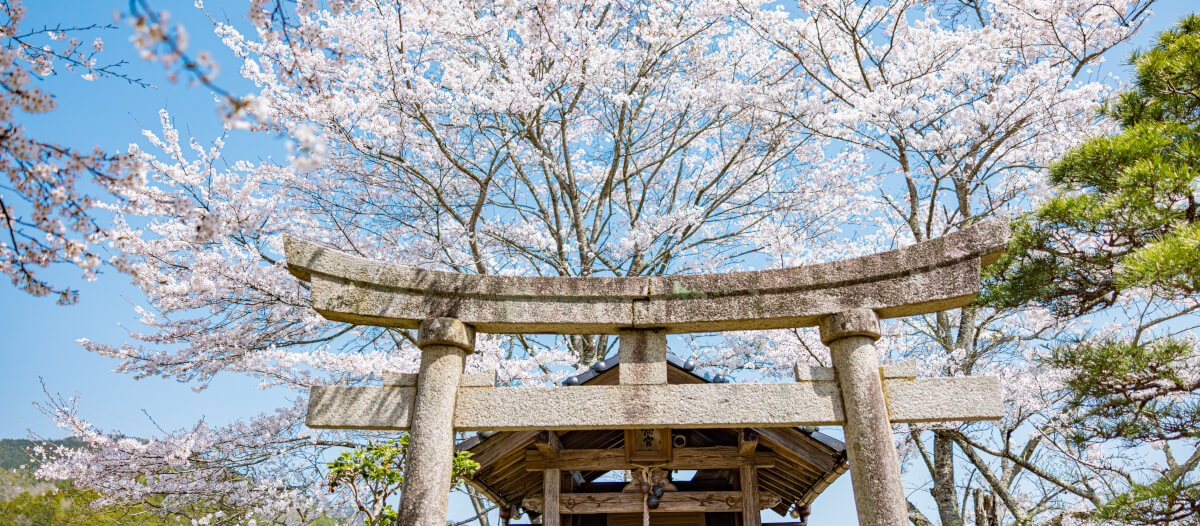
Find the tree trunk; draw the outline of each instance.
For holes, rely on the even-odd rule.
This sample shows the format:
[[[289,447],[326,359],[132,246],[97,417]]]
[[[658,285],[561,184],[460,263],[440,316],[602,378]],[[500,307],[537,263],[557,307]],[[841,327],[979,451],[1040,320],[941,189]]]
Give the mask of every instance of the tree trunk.
[[[982,489],[976,487],[973,491],[975,526],[1000,526],[1000,510],[997,502],[999,502],[991,492],[986,492]]]
[[[934,469],[932,476],[934,485],[931,491],[937,505],[942,526],[963,526],[963,521],[958,511],[955,481],[953,449],[953,441],[941,431],[935,431],[933,451],[934,455]]]
[[[568,337],[570,345],[579,357],[579,365],[590,366],[595,363],[601,361],[604,357],[598,341],[598,337],[593,335],[572,335]]]
[[[907,506],[909,515],[909,520],[913,526],[934,526],[924,515],[919,509],[910,502],[907,502]]]
[[[470,486],[467,486],[467,492],[475,512],[477,521],[479,526],[490,526],[487,513],[490,509],[482,496]]]
[[[994,497],[996,496],[990,493],[985,496],[985,507],[988,511],[989,519],[989,524],[986,526],[1000,526],[1000,511],[999,500]]]
[[[974,514],[975,518],[975,526],[987,526],[987,520],[983,498],[982,490],[976,487],[973,491]]]

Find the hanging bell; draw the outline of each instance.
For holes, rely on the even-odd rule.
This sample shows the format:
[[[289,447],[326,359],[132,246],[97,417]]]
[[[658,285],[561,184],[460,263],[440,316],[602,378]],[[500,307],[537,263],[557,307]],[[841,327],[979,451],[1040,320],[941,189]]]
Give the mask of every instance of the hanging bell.
[[[651,492],[653,496],[657,498],[661,498],[664,492],[664,488],[658,485],[654,485]]]
[[[646,504],[649,509],[656,509],[659,505],[660,501],[659,496],[653,494],[649,494],[646,499]]]

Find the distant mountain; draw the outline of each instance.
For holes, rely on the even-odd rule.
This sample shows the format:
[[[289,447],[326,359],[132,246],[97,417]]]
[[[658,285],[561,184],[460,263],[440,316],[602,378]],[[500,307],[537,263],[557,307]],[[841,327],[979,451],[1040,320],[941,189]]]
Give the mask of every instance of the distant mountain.
[[[39,481],[32,475],[41,463],[28,453],[39,444],[46,444],[41,441],[21,439],[0,439],[0,502],[8,501],[24,493],[28,493],[32,495],[40,495],[54,488],[55,484],[48,481]],[[74,448],[86,447],[86,443],[74,438],[50,441],[49,444]]]
[[[0,469],[7,471],[16,470],[24,470],[32,473],[40,463],[30,456],[29,452],[35,447],[46,443],[40,441],[21,439],[0,439]],[[49,444],[74,448],[81,448],[86,447],[86,443],[76,438],[68,438],[64,439],[49,441]]]

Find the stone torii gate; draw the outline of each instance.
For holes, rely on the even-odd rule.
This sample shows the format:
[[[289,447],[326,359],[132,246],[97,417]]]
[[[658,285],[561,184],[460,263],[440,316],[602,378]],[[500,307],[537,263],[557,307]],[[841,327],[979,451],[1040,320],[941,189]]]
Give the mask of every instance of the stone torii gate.
[[[470,431],[755,427],[843,425],[860,525],[897,526],[907,523],[907,510],[890,423],[996,419],[1003,416],[1001,388],[995,377],[916,378],[903,367],[880,368],[874,343],[880,337],[879,319],[925,314],[964,306],[978,293],[981,268],[995,260],[1009,236],[1004,220],[989,220],[944,236],[900,249],[842,261],[776,270],[688,276],[562,278],[471,275],[417,269],[372,261],[288,237],[285,246],[288,268],[297,278],[311,283],[312,306],[329,320],[418,330],[417,346],[423,351],[418,374],[385,379],[384,387],[326,386],[311,389],[307,425],[316,428],[411,430],[400,516],[402,525],[443,525],[450,487],[455,430]],[[817,326],[832,355],[833,369],[797,368],[796,383],[746,384],[666,384],[666,334]],[[618,385],[479,389],[492,384],[463,374],[465,356],[472,352],[476,333],[614,334],[620,336],[620,380]],[[546,481],[545,524],[558,524],[557,487]],[[743,523],[758,525],[758,508],[747,500]]]

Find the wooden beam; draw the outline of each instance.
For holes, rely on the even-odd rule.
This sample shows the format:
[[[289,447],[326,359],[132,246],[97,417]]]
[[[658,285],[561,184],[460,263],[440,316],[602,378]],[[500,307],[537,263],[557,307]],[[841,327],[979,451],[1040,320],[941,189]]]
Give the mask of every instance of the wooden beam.
[[[664,493],[660,500],[659,508],[651,510],[651,514],[686,512],[739,512],[743,510],[743,494],[739,491],[682,491]],[[559,496],[560,514],[642,513],[643,495],[639,492],[607,492],[605,493],[564,493]],[[779,500],[777,495],[763,493],[758,504],[759,509],[768,504]],[[544,505],[545,500],[537,496],[527,503],[534,506]]]
[[[538,433],[534,440],[534,444],[541,453],[544,458],[549,459],[558,459],[558,451],[562,449],[561,443],[556,432],[547,430]]]
[[[480,464],[480,469],[485,468],[511,451],[522,446],[527,442],[535,438],[538,433],[537,431],[519,431],[517,432],[503,432],[488,438],[470,450],[472,454],[472,460]]]
[[[627,461],[623,449],[562,449],[557,452],[557,458],[551,460],[536,450],[526,450],[525,469],[529,471],[540,471],[546,469],[589,471],[605,471],[637,469]],[[776,456],[771,453],[756,453],[749,457],[740,457],[736,447],[728,446],[675,448],[672,460],[665,464],[664,468],[670,470],[715,469],[734,469],[747,465],[767,468],[774,467]]]
[[[660,500],[659,507],[652,512],[656,513],[687,512],[721,512],[740,511],[742,502],[742,493],[733,491],[723,492],[674,492],[664,493]],[[632,513],[640,513],[643,509],[643,495],[639,493],[582,493],[562,495],[562,512],[566,514]]]
[[[551,431],[540,431],[538,436],[534,437],[533,444],[546,459],[558,459],[558,449],[563,449],[563,443],[558,441],[558,436],[557,432]]]
[[[756,428],[761,440],[781,455],[810,465],[820,472],[828,472],[836,467],[837,463],[834,453],[823,445],[808,437],[798,430],[786,428]]]
[[[742,498],[742,526],[761,526],[759,502],[759,492],[757,476],[757,469],[752,466],[741,466],[739,469],[739,475]]]
[[[788,427],[843,424],[844,420],[840,393],[835,382],[803,383],[624,385],[525,388],[459,389],[453,423],[456,430],[495,430],[499,431],[655,428],[695,428]],[[884,382],[890,419],[894,423],[999,419],[1004,415],[1002,391],[997,377],[953,377],[945,378],[889,379]],[[410,424],[415,388],[326,386],[311,389],[306,424],[315,428],[406,430]]]
[[[759,434],[753,429],[745,428],[739,434],[738,455],[744,457],[749,456],[754,453],[758,443]]]
[[[543,472],[543,499],[542,522],[543,526],[560,526],[561,514],[560,510],[561,504],[560,496],[561,474],[559,469],[548,469]]]

